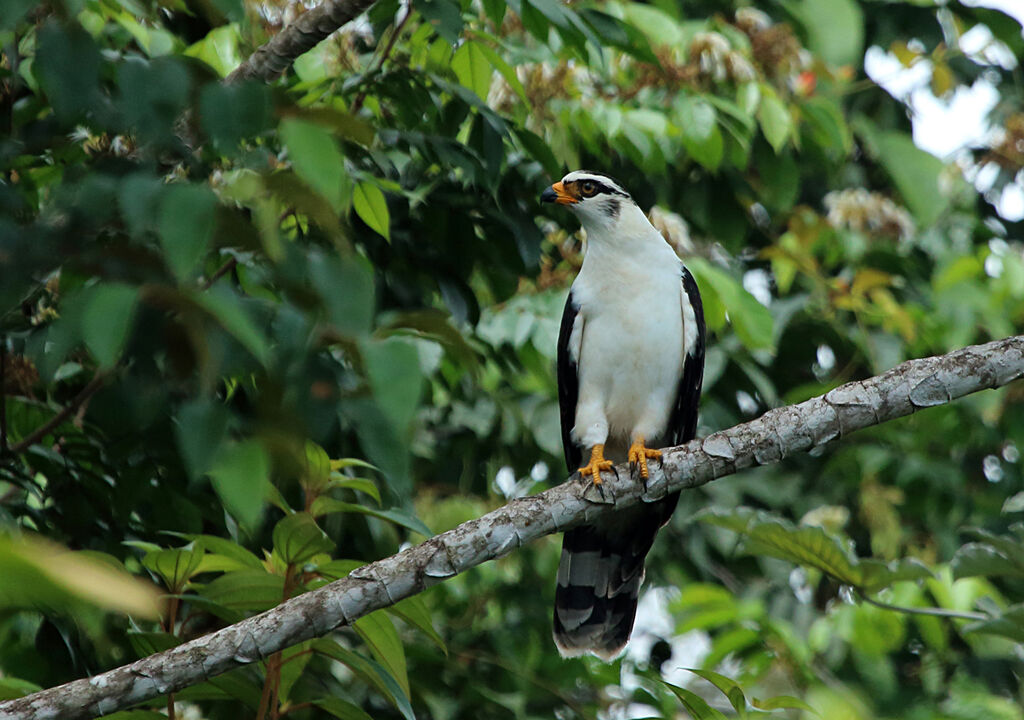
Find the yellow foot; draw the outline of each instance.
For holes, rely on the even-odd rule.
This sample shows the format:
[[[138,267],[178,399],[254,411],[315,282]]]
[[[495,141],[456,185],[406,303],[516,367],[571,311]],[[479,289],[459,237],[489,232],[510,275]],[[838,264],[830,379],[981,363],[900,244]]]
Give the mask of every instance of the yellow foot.
[[[580,475],[585,478],[589,476],[592,480],[594,484],[599,486],[603,483],[600,475],[601,471],[609,470],[613,468],[613,462],[604,459],[603,454],[604,444],[593,445],[590,461],[583,467],[579,468]]]
[[[644,437],[638,436],[629,449],[628,454],[628,460],[634,470],[639,469],[641,479],[645,481],[649,478],[649,473],[647,460],[656,458],[660,461],[662,454],[660,450],[646,448],[644,444]]]

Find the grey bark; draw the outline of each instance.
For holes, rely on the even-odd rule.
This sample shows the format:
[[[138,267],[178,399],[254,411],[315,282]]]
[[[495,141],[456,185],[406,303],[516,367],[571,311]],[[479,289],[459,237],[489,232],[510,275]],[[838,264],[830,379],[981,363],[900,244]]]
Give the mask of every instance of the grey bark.
[[[258,49],[227,77],[228,82],[253,79],[269,82],[286,70],[299,56],[311,49],[340,27],[354,19],[371,6],[376,0],[326,0],[321,4],[306,12],[279,32],[269,41]]]
[[[572,480],[538,495],[517,499],[496,510],[392,556],[360,568],[347,577],[283,603],[273,609],[177,647],[96,676],[0,703],[0,720],[74,720],[112,713],[267,657],[294,644],[329,633],[336,628],[494,558],[504,556],[528,541],[582,524],[621,507],[659,499],[669,492],[696,487],[750,466],[770,464],[792,454],[826,444],[853,431],[944,403],[979,390],[1002,386],[1024,375],[1024,335],[959,350],[948,355],[909,361],[877,377],[847,384],[806,402],[769,411],[757,419],[665,451],[661,468],[654,462],[647,488],[632,480],[626,466],[619,466],[617,477],[608,475],[601,494],[590,484]]]

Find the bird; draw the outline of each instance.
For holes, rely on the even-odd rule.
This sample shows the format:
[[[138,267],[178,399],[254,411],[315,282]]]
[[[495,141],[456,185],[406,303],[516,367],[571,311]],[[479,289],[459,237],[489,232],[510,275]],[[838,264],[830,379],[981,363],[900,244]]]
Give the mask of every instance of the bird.
[[[612,471],[615,462],[629,461],[632,477],[647,484],[651,462],[661,459],[660,447],[674,446],[695,438],[703,376],[706,334],[700,292],[692,274],[622,185],[604,173],[577,169],[542,191],[540,201],[564,206],[578,218],[586,232],[586,247],[581,269],[572,284],[563,311],[557,347],[557,374],[562,440],[568,472],[578,471],[583,480],[601,488],[601,472]],[[680,497],[677,491],[657,501],[618,510],[565,533],[557,578],[553,619],[553,639],[563,658],[592,654],[610,663],[623,652],[632,632],[646,557],[660,528],[668,522]]]

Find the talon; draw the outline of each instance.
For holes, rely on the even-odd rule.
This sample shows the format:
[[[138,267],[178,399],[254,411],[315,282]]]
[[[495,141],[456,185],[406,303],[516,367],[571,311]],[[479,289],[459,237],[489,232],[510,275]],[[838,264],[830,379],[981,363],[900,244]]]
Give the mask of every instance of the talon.
[[[638,436],[629,449],[628,454],[628,459],[630,464],[634,469],[638,469],[642,480],[646,483],[649,478],[649,472],[647,460],[657,458],[660,463],[662,456],[661,450],[645,448],[643,436]]]
[[[610,469],[614,470],[614,463],[603,458],[603,443],[593,446],[590,460],[587,465],[579,468],[579,473],[585,478],[589,476],[594,485],[601,486],[603,482],[600,475],[601,471],[609,470]]]

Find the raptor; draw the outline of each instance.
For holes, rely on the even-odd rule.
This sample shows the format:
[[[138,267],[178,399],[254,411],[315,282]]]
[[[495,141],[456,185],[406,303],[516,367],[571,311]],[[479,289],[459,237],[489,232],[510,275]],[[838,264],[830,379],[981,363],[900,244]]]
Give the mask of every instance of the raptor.
[[[574,213],[586,231],[586,249],[581,270],[572,285],[563,312],[557,351],[557,368],[562,437],[568,471],[579,471],[585,481],[601,486],[602,472],[611,471],[614,463],[629,461],[633,476],[643,483],[649,478],[649,463],[661,457],[658,448],[680,444],[694,438],[703,376],[705,335],[701,298],[693,276],[630,195],[616,180],[601,173],[577,170],[542,191],[541,200],[562,205]],[[590,653],[609,661],[622,652],[632,631],[645,560],[658,531],[671,517],[678,500],[678,492],[661,500],[616,511],[607,519],[565,533],[556,586],[553,636],[560,653],[566,657]]]

